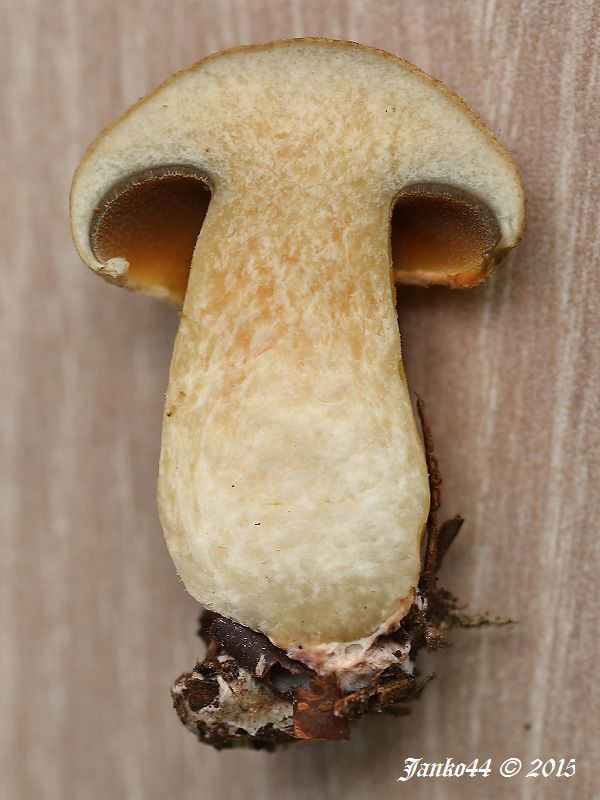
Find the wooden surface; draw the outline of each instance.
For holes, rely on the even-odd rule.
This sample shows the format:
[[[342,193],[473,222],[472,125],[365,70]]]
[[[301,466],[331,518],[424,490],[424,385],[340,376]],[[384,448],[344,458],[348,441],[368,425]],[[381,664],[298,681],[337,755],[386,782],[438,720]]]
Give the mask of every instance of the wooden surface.
[[[0,796],[9,800],[259,798],[444,798],[596,798],[599,793],[600,702],[598,691],[598,431],[599,361],[598,156],[600,15],[595,0],[472,2],[193,0],[3,0],[0,32],[2,143],[1,417],[0,550]],[[312,34],[357,40],[398,53],[441,79],[465,98],[500,136],[520,166],[528,195],[528,230],[522,244],[488,285],[466,293],[403,288],[398,303],[409,382],[427,401],[445,481],[445,511],[466,515],[465,533],[445,566],[444,582],[473,607],[520,618],[518,627],[456,633],[453,648],[433,660],[439,675],[407,718],[367,719],[348,743],[313,745],[276,755],[212,752],[182,728],[170,706],[171,679],[192,665],[201,648],[194,635],[197,607],[178,581],[162,541],[154,500],[161,411],[177,318],[168,307],[108,286],[83,268],[71,245],[67,216],[69,181],[82,151],[100,128],[170,73],[213,51],[241,43]],[[432,760],[494,758],[495,777],[395,783],[407,755]],[[578,758],[575,779],[500,779],[496,766],[507,756],[530,758]]]

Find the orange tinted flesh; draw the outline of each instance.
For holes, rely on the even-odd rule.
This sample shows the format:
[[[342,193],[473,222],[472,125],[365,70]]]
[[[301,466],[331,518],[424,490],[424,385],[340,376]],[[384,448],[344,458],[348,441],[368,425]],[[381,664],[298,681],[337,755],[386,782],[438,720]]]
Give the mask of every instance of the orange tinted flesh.
[[[466,193],[453,196],[409,192],[398,198],[392,214],[391,247],[392,259],[397,281],[409,283],[436,283],[454,286],[470,286],[482,279],[489,271],[493,262],[492,254],[498,242],[499,230],[496,221],[479,202],[472,199]]]
[[[210,201],[210,193],[205,183],[197,178],[189,176],[168,175],[153,178],[125,187],[96,211],[91,234],[92,247],[97,257],[103,261],[117,257],[126,259],[129,263],[128,284],[141,289],[159,285],[165,289],[171,297],[182,302],[187,285],[194,247]]]

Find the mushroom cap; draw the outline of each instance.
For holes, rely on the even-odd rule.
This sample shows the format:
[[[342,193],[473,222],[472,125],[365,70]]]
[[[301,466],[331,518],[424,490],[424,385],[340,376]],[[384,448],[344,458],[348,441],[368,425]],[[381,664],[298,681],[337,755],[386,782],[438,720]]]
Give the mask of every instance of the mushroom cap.
[[[83,157],[72,181],[71,216],[74,243],[85,265],[109,281],[181,305],[192,252],[210,198],[201,189],[217,191],[231,182],[246,183],[293,164],[299,175],[309,183],[322,164],[343,171],[348,182],[368,183],[378,201],[387,203],[394,214],[393,254],[396,279],[400,282],[466,287],[480,282],[520,238],[524,225],[524,196],[520,178],[512,159],[491,133],[457,95],[419,69],[392,54],[360,44],[317,38],[304,38],[234,48],[208,57],[176,74],[140,100],[98,136]],[[171,194],[156,192],[157,202],[140,201],[140,194],[125,192],[153,176],[163,188],[168,182],[159,178],[185,178]]]

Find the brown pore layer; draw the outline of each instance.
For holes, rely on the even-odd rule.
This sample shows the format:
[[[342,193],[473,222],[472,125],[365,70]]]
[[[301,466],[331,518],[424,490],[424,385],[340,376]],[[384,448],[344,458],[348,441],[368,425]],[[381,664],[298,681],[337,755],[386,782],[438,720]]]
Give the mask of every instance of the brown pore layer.
[[[467,288],[483,281],[503,254],[497,252],[501,233],[495,214],[487,204],[469,192],[452,185],[434,182],[423,182],[405,187],[396,198],[393,208],[391,228],[391,252],[397,280],[402,283],[440,284],[458,288]]]
[[[349,738],[349,722],[371,712],[410,713],[401,704],[419,696],[423,688],[436,674],[422,676],[415,670],[409,671],[403,666],[409,659],[413,664],[420,649],[437,650],[450,644],[443,632],[452,627],[477,627],[488,624],[508,624],[510,620],[466,613],[458,607],[456,598],[447,590],[437,587],[437,575],[445,555],[460,531],[464,520],[458,515],[438,527],[437,514],[439,508],[441,479],[423,401],[418,397],[417,408],[421,424],[430,483],[431,503],[425,532],[421,574],[416,601],[398,629],[385,639],[398,642],[398,662],[377,673],[365,687],[344,693],[335,676],[320,676],[301,663],[291,659],[265,636],[213,612],[204,611],[200,618],[199,634],[208,646],[205,657],[192,671],[179,677],[171,689],[175,708],[183,724],[195,733],[201,741],[220,749],[239,747],[272,750],[300,740],[328,740]],[[217,710],[219,701],[219,681],[234,681],[244,669],[264,688],[264,696],[276,702],[283,699],[289,701],[293,723],[285,728],[268,724],[251,735],[241,728],[234,732],[218,722],[210,723],[198,720],[196,713],[207,706]],[[247,707],[247,699],[238,695],[237,700],[241,707]],[[282,686],[281,676],[288,677]]]
[[[90,243],[93,254],[102,262],[118,257],[128,261],[128,280],[132,287],[144,290],[159,286],[168,292],[172,300],[182,301],[187,285],[194,248],[210,202],[211,190],[208,178],[193,167],[179,164],[169,164],[147,169],[125,177],[111,188],[95,209],[90,224]]]

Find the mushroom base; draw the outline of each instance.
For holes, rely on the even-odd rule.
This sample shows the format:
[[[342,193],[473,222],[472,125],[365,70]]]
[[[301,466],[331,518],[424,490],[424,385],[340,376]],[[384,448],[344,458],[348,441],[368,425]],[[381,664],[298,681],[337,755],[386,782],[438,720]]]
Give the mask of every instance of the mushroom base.
[[[396,648],[396,662],[371,677],[364,686],[364,674],[357,674],[356,681],[361,687],[352,690],[352,675],[346,674],[343,681],[334,675],[329,682],[296,661],[296,674],[279,665],[263,676],[252,669],[244,657],[236,656],[210,635],[210,622],[217,616],[205,611],[200,620],[201,633],[208,641],[207,656],[190,672],[178,677],[171,690],[174,706],[183,724],[203,742],[219,749],[238,747],[273,750],[297,741],[309,739],[340,739],[349,737],[349,722],[371,712],[409,713],[401,704],[418,696],[434,674],[420,676],[414,665],[420,649],[436,650],[449,644],[443,630],[453,627],[494,621],[468,617],[458,609],[456,599],[446,590],[437,588],[425,594],[419,593],[415,602],[399,628],[392,635],[380,638],[374,645]],[[440,534],[456,535],[463,519],[454,518],[441,527]],[[285,653],[270,645],[281,658],[286,658]],[[231,621],[218,617],[218,622],[225,625]],[[260,655],[257,661],[260,673]]]
[[[377,664],[377,651],[388,653],[386,668],[322,676],[273,645],[267,637],[212,612],[205,611],[200,618],[200,634],[208,646],[206,656],[191,671],[180,676],[171,689],[174,706],[183,724],[198,736],[199,740],[218,749],[238,747],[271,750],[302,740],[348,739],[350,722],[372,712],[408,713],[408,709],[401,704],[418,696],[435,674],[421,676],[414,665],[420,649],[437,650],[449,644],[444,632],[451,627],[477,627],[488,624],[508,624],[510,620],[466,613],[459,608],[456,598],[447,590],[437,587],[437,574],[446,553],[462,527],[463,519],[457,515],[438,528],[436,518],[440,500],[440,477],[423,403],[419,400],[417,406],[421,422],[430,479],[431,507],[426,529],[421,575],[415,601],[396,631],[374,641],[372,664]],[[394,655],[394,663],[389,664],[389,653]]]

